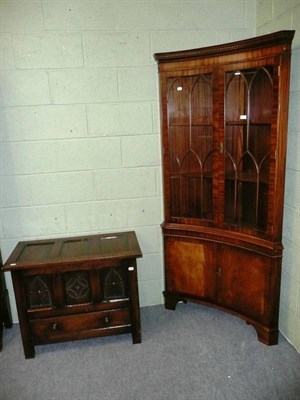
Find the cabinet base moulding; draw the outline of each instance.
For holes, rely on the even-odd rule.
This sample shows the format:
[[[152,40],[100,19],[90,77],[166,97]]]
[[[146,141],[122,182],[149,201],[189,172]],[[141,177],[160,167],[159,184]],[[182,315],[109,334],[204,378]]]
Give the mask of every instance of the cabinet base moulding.
[[[247,325],[252,325],[256,331],[257,335],[259,341],[269,346],[276,345],[278,344],[278,337],[279,331],[277,327],[271,328],[266,327],[239,313],[216,304],[209,303],[199,299],[191,298],[187,296],[173,295],[165,291],[163,292],[165,304],[165,309],[175,311],[176,307],[178,303],[182,303],[186,304],[189,302],[195,303],[213,308],[218,310],[224,312],[228,313],[245,321]]]

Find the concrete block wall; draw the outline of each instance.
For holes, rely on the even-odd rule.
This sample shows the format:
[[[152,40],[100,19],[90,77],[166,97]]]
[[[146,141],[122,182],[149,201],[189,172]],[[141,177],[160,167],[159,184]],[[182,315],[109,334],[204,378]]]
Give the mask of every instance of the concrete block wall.
[[[144,257],[138,261],[141,306],[162,303],[163,277],[161,236],[160,225],[163,219],[162,200],[157,67],[152,56],[154,52],[177,50],[210,45],[247,38],[255,35],[255,0],[193,0],[30,0],[0,0],[1,118],[1,244],[4,261],[19,240],[130,230],[136,230]],[[17,319],[9,273],[7,277],[15,319]]]
[[[257,35],[285,29],[292,29],[296,31],[293,43],[290,95],[289,126],[288,140],[286,182],[285,189],[285,201],[283,238],[284,246],[283,268],[281,290],[280,319],[280,330],[292,343],[300,353],[300,233],[300,111],[300,8],[300,0],[287,0],[283,1],[275,0],[257,0],[257,26],[256,31]]]

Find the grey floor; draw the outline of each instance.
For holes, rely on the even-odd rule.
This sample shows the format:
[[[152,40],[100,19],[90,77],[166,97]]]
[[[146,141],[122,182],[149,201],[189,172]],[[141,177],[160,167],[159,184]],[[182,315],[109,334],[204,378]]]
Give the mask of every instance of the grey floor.
[[[300,354],[280,335],[278,346],[269,347],[258,342],[255,330],[243,321],[234,317],[210,308],[193,304],[179,304],[175,312],[166,310],[161,306],[141,308],[143,344],[132,345],[131,336],[127,335],[41,346],[36,347],[36,359],[25,360],[18,325],[4,332],[4,347],[0,357],[0,400],[9,400],[149,400],[300,400]]]

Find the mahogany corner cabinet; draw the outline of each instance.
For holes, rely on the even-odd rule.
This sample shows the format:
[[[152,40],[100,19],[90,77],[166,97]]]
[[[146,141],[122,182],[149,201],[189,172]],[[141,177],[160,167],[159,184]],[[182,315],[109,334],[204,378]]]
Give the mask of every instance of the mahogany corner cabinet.
[[[178,301],[191,301],[214,307],[242,318],[256,329],[260,341],[268,345],[278,344],[278,322],[282,253],[282,225],[290,72],[291,44],[295,31],[281,31],[232,43],[196,49],[161,53],[156,53],[154,57],[158,64],[160,92],[165,220],[162,225],[164,241],[165,275],[165,308],[174,310]]]
[[[11,271],[16,300],[25,357],[30,359],[35,356],[35,345],[118,334],[131,333],[133,344],[141,342],[140,310],[139,303],[136,258],[143,256],[134,231],[121,233],[19,242],[4,266],[4,271]]]

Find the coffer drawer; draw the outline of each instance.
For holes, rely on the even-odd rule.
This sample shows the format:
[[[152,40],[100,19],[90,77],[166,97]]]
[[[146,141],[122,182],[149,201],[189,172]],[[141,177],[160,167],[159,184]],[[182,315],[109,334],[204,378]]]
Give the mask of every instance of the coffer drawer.
[[[102,330],[130,325],[130,313],[128,308],[106,311],[85,313],[81,314],[71,315],[41,319],[32,319],[29,323],[32,337],[39,342],[44,342],[55,341],[61,337],[66,337],[75,333]]]

